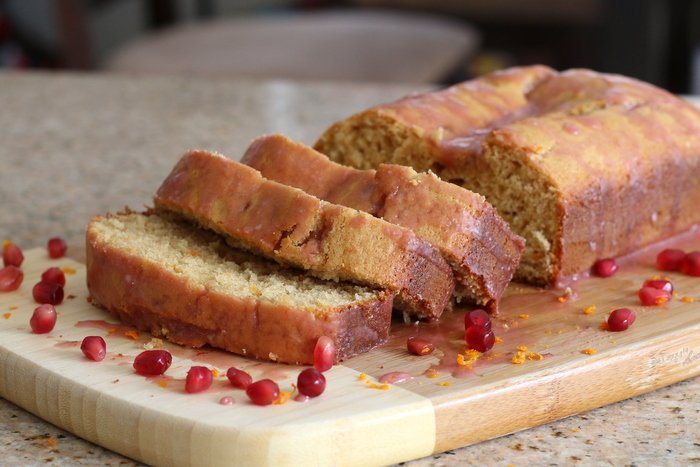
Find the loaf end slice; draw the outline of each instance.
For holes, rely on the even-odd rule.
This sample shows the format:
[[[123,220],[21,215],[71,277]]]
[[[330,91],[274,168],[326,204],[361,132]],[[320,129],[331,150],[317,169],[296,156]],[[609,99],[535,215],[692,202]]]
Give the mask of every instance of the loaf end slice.
[[[226,237],[232,243],[284,264],[301,268],[320,278],[355,282],[377,288],[386,288],[398,293],[396,306],[418,318],[437,319],[450,302],[454,284],[452,271],[438,250],[417,236],[409,229],[375,218],[364,212],[323,201],[298,189],[263,178],[258,171],[239,163],[205,151],[191,151],[183,156],[161,186],[155,197],[156,208],[188,218]]]
[[[323,281],[230,247],[216,235],[175,219],[151,214],[127,214],[93,218],[87,229],[87,283],[93,302],[105,308],[128,324],[178,344],[193,347],[208,345],[257,359],[298,364],[313,364],[313,348],[320,336],[332,338],[336,348],[336,361],[342,361],[385,342],[390,329],[393,294],[347,283]]]

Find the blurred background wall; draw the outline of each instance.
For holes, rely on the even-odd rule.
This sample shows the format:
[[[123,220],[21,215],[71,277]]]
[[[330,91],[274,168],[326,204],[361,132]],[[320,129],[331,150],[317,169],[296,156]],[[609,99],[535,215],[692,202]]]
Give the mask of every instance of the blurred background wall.
[[[541,63],[560,69],[582,67],[630,75],[659,85],[678,93],[700,93],[700,0],[209,0],[0,0],[0,67],[151,72],[213,73],[226,76],[411,82],[415,81],[448,84],[507,66]]]

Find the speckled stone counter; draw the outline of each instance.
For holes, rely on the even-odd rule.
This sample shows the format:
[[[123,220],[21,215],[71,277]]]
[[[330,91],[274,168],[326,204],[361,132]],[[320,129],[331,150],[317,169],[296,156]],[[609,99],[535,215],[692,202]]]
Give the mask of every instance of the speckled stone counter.
[[[71,255],[81,260],[84,226],[92,215],[148,204],[153,191],[187,148],[207,148],[235,157],[241,154],[252,138],[264,133],[277,132],[311,143],[329,123],[369,105],[402,96],[416,87],[307,83],[234,81],[207,81],[167,78],[85,75],[0,73],[0,239],[9,238],[26,248],[43,245],[50,236],[61,235],[69,241]],[[414,466],[471,465],[521,466],[560,465],[700,465],[700,377],[638,397],[519,433],[407,463]],[[0,465],[139,465],[133,461],[82,440],[39,419],[0,398]]]

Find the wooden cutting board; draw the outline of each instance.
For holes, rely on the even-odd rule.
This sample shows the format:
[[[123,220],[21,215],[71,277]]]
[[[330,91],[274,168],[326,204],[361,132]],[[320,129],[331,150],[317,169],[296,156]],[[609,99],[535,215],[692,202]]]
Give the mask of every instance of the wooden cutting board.
[[[627,398],[700,374],[700,279],[668,272],[678,294],[669,304],[659,307],[641,307],[635,294],[644,279],[659,274],[652,265],[658,246],[626,260],[615,277],[583,279],[571,284],[570,290],[540,290],[512,284],[493,324],[500,343],[473,362],[456,362],[460,353],[464,358],[463,310],[456,310],[437,324],[395,324],[389,344],[330,369],[326,393],[313,400],[262,407],[249,404],[243,391],[232,388],[222,375],[208,392],[192,395],[184,393],[184,376],[191,365],[206,365],[223,373],[232,365],[250,372],[254,378],[272,377],[283,390],[292,392],[300,367],[258,362],[211,349],[193,350],[164,343],[175,359],[166,377],[144,378],[133,373],[132,358],[154,341],[148,336],[121,326],[107,313],[89,304],[83,265],[70,259],[50,260],[43,248],[25,252],[24,283],[17,292],[0,294],[0,395],[54,424],[92,442],[150,464],[167,465],[378,465],[408,460],[510,433]],[[67,269],[66,301],[58,307],[59,317],[55,329],[48,335],[32,335],[28,322],[35,306],[30,291],[42,272],[51,265]],[[625,332],[613,333],[600,328],[610,309],[627,306],[637,311],[637,321]],[[104,335],[108,348],[108,357],[100,364],[86,360],[78,347],[85,335]],[[437,345],[431,356],[413,357],[404,349],[407,336],[426,336]],[[700,234],[697,230],[672,242],[687,250],[700,248]],[[408,373],[414,378],[398,384],[381,384],[378,378],[392,372]],[[223,395],[236,399],[232,406],[218,404]],[[593,314],[584,314],[583,309],[595,306]],[[518,346],[524,361],[518,361]]]

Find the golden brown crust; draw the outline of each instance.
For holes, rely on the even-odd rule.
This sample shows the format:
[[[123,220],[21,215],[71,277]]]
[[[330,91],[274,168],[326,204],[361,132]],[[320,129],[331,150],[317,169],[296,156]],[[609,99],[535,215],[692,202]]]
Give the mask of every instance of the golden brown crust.
[[[242,162],[260,171],[264,177],[299,188],[324,200],[362,210],[395,224],[412,229],[418,236],[436,246],[454,269],[457,282],[456,294],[474,299],[479,305],[495,307],[517,267],[524,244],[523,239],[515,235],[483,197],[455,185],[446,183],[429,174],[419,174],[407,167],[381,164],[377,170],[359,170],[331,162],[328,158],[309,147],[280,135],[271,135],[256,139],[245,153]]]
[[[219,156],[203,151],[193,151],[184,155],[158,190],[155,199],[156,207],[178,213],[232,239],[235,243],[283,263],[300,267],[319,277],[346,280],[392,290],[399,293],[407,311],[420,318],[438,318],[449,302],[454,286],[452,271],[438,251],[411,231],[349,208],[324,202],[298,189],[264,179],[257,170]]]
[[[588,269],[599,258],[621,255],[684,230],[700,221],[700,212],[696,207],[700,194],[697,172],[700,167],[700,112],[694,106],[654,86],[628,78],[582,70],[571,70],[560,73],[539,66],[507,70],[441,91],[414,96],[364,111],[332,126],[317,142],[317,148],[337,161],[361,167],[374,167],[383,162],[410,163],[418,167],[431,167],[441,177],[483,194],[501,211],[502,205],[494,199],[507,183],[504,176],[529,174],[526,182],[535,182],[540,191],[549,193],[545,213],[536,213],[551,219],[549,227],[528,237],[524,226],[512,228],[528,240],[520,271],[530,266],[530,272],[519,277],[546,284]],[[369,127],[381,129],[382,134],[401,135],[396,141],[386,136],[388,149],[374,153],[368,143],[364,155],[351,151],[348,134],[361,135],[360,140],[374,138]],[[539,242],[552,258],[540,264],[542,252],[532,253]],[[495,170],[507,160],[510,172]],[[519,214],[500,212],[510,222]],[[503,184],[489,193],[494,181]],[[514,203],[520,211],[530,206]]]
[[[87,283],[93,302],[107,309],[126,323],[176,343],[192,347],[209,345],[254,358],[300,364],[313,364],[313,349],[318,338],[325,335],[334,341],[337,351],[336,360],[341,361],[368,350],[386,341],[391,322],[392,293],[380,292],[369,299],[360,300],[350,305],[312,312],[284,304],[226,294],[200,286],[186,275],[176,274],[164,268],[160,262],[140,256],[127,249],[114,247],[89,226],[86,239],[87,269]]]

